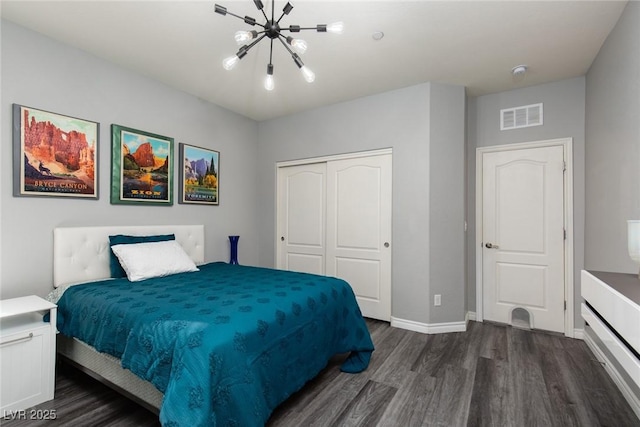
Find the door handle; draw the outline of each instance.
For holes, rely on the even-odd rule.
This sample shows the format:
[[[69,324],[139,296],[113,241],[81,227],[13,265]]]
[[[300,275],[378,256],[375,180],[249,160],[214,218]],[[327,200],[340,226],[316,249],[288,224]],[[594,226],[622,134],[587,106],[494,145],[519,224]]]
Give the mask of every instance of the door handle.
[[[485,246],[486,248],[491,249],[499,249],[499,246],[495,244],[490,243],[486,243]]]

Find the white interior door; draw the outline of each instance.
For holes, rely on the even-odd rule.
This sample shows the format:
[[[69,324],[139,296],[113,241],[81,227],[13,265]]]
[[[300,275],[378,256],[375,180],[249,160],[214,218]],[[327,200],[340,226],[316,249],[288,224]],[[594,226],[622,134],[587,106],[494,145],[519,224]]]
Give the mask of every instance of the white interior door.
[[[280,241],[278,246],[277,261],[277,268],[288,270],[325,275],[325,257],[326,163],[315,163],[296,166],[292,166],[278,169],[278,193],[277,234]]]
[[[564,152],[561,146],[543,147],[482,153],[482,262],[483,310],[485,319],[510,324],[512,319],[512,310],[519,307],[528,310],[533,328],[564,332],[565,276],[564,267]]]
[[[389,321],[391,313],[391,198],[392,160],[391,155],[375,156],[332,161],[327,164],[327,215],[326,274],[344,279],[352,286],[362,312],[367,317]]]

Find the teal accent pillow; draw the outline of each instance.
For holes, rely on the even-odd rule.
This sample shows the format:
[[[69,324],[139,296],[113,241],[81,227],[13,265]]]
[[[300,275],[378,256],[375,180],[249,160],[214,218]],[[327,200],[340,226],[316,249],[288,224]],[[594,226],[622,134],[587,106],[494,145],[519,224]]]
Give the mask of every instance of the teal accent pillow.
[[[111,246],[122,244],[131,244],[155,242],[175,240],[175,234],[168,234],[166,235],[136,236],[126,235],[115,235],[109,236],[110,248],[110,260],[109,258],[110,273],[112,278],[119,278],[128,277],[125,271],[121,266],[119,261],[111,249]]]

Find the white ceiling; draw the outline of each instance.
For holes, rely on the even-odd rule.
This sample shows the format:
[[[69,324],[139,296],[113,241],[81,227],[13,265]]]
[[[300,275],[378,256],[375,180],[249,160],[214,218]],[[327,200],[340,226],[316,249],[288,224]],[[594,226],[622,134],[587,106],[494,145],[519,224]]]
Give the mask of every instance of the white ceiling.
[[[258,121],[429,81],[465,86],[469,95],[475,96],[584,75],[625,7],[626,1],[331,1],[291,0],[295,8],[280,22],[284,27],[293,24],[304,26],[343,21],[346,31],[341,35],[308,31],[298,34],[310,45],[302,60],[317,74],[315,83],[307,84],[282,44],[274,44],[275,90],[269,93],[262,87],[270,52],[267,38],[253,48],[231,72],[221,67],[222,58],[235,54],[238,48],[232,38],[236,30],[252,28],[237,18],[216,14],[213,6],[216,1],[235,14],[252,16],[262,23],[264,19],[251,0],[173,1],[21,1],[1,0],[2,18],[26,27]],[[509,71],[518,64],[527,64],[529,68],[524,80],[514,79]],[[382,30],[386,37],[375,42],[371,34]],[[278,0],[275,7],[277,17],[286,1]],[[272,2],[263,0],[269,17]]]

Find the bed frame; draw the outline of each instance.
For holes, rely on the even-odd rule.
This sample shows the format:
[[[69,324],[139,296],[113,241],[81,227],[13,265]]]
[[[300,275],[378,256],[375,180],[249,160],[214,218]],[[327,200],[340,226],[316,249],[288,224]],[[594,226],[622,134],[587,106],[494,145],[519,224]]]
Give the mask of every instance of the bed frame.
[[[54,229],[54,249],[53,266],[54,286],[57,287],[110,278],[109,259],[109,236],[119,234],[139,236],[174,233],[178,242],[197,265],[204,263],[204,225],[166,225],[164,226],[111,226],[89,227],[66,227]],[[81,341],[58,334],[57,341],[57,352],[62,359],[157,414],[162,403],[163,395],[150,383],[139,378],[128,370],[122,368],[119,359],[97,351]]]

